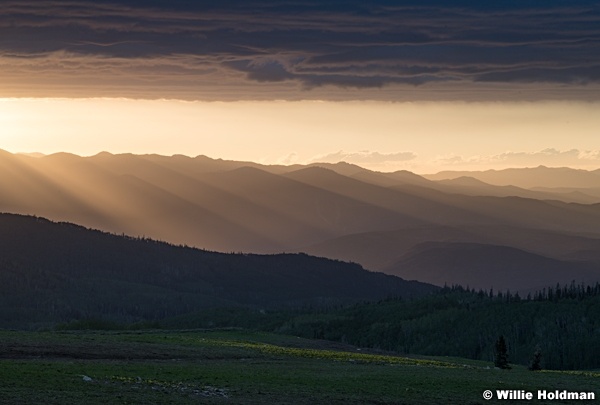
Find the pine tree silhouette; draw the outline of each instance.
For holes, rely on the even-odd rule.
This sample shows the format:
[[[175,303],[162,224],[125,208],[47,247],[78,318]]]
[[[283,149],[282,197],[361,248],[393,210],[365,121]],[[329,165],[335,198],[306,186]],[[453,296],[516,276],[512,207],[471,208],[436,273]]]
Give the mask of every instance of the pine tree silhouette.
[[[506,343],[502,334],[498,339],[495,344],[495,359],[494,363],[495,367],[502,369],[509,369],[511,368],[508,363],[508,352]]]
[[[529,365],[528,368],[531,371],[538,371],[542,369],[541,365],[541,361],[542,355],[541,350],[539,346],[536,346],[535,350],[532,357]]]

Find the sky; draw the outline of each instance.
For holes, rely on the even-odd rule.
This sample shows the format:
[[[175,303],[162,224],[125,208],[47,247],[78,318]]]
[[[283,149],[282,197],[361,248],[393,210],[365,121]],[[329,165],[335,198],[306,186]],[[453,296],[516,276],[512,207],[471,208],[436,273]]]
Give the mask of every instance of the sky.
[[[382,172],[405,169],[421,173],[443,170],[472,170],[543,165],[600,168],[600,4],[596,1],[381,1],[230,1],[212,2],[181,0],[162,1],[10,0],[0,2],[0,148],[12,152],[68,152],[89,156],[101,151],[196,155],[273,164],[348,161]]]

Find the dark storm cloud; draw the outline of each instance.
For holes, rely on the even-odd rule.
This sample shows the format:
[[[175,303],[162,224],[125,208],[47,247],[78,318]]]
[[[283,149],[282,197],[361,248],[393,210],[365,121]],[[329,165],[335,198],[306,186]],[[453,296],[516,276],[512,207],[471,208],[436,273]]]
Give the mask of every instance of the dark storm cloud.
[[[378,89],[390,87],[419,99],[418,92],[462,89],[455,98],[467,98],[470,86],[480,90],[500,84],[523,85],[530,89],[569,86],[569,97],[597,98],[600,81],[600,5],[594,1],[515,1],[495,2],[455,1],[370,2],[346,1],[235,1],[213,2],[189,1],[118,1],[112,2],[16,0],[0,2],[0,79],[5,84],[4,93],[25,94],[39,92],[80,92],[87,95],[112,95],[185,98],[321,98],[328,95],[334,98],[395,98],[393,92],[378,93]]]

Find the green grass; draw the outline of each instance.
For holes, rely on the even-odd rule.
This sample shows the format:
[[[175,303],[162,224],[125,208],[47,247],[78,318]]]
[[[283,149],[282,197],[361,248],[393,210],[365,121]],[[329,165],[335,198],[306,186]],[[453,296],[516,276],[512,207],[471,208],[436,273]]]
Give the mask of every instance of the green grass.
[[[22,332],[0,331],[0,402],[15,404],[190,404],[194,403],[243,404],[468,404],[501,402],[483,400],[482,392],[487,389],[522,389],[535,392],[539,389],[560,390],[594,391],[600,396],[600,374],[596,372],[530,372],[520,366],[508,371],[492,369],[490,364],[454,358],[403,357],[362,350],[342,344],[271,334],[234,330],[211,331],[45,332]],[[93,379],[84,382],[83,375]]]

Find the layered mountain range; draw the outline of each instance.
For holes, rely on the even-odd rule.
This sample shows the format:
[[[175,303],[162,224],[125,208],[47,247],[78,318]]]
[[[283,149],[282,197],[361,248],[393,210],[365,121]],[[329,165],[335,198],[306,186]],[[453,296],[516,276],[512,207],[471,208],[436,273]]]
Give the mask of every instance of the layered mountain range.
[[[490,288],[526,291],[560,283],[600,281],[600,170],[592,171],[543,167],[480,172],[446,172],[424,176],[405,171],[390,173],[374,172],[348,163],[281,166],[211,159],[204,157],[116,154],[106,153],[85,157],[62,153],[39,157],[0,152],[0,211],[41,216],[56,221],[67,221],[117,234],[144,237],[221,252],[268,253],[298,252],[359,263],[367,269],[440,285],[459,284],[476,288]]]

